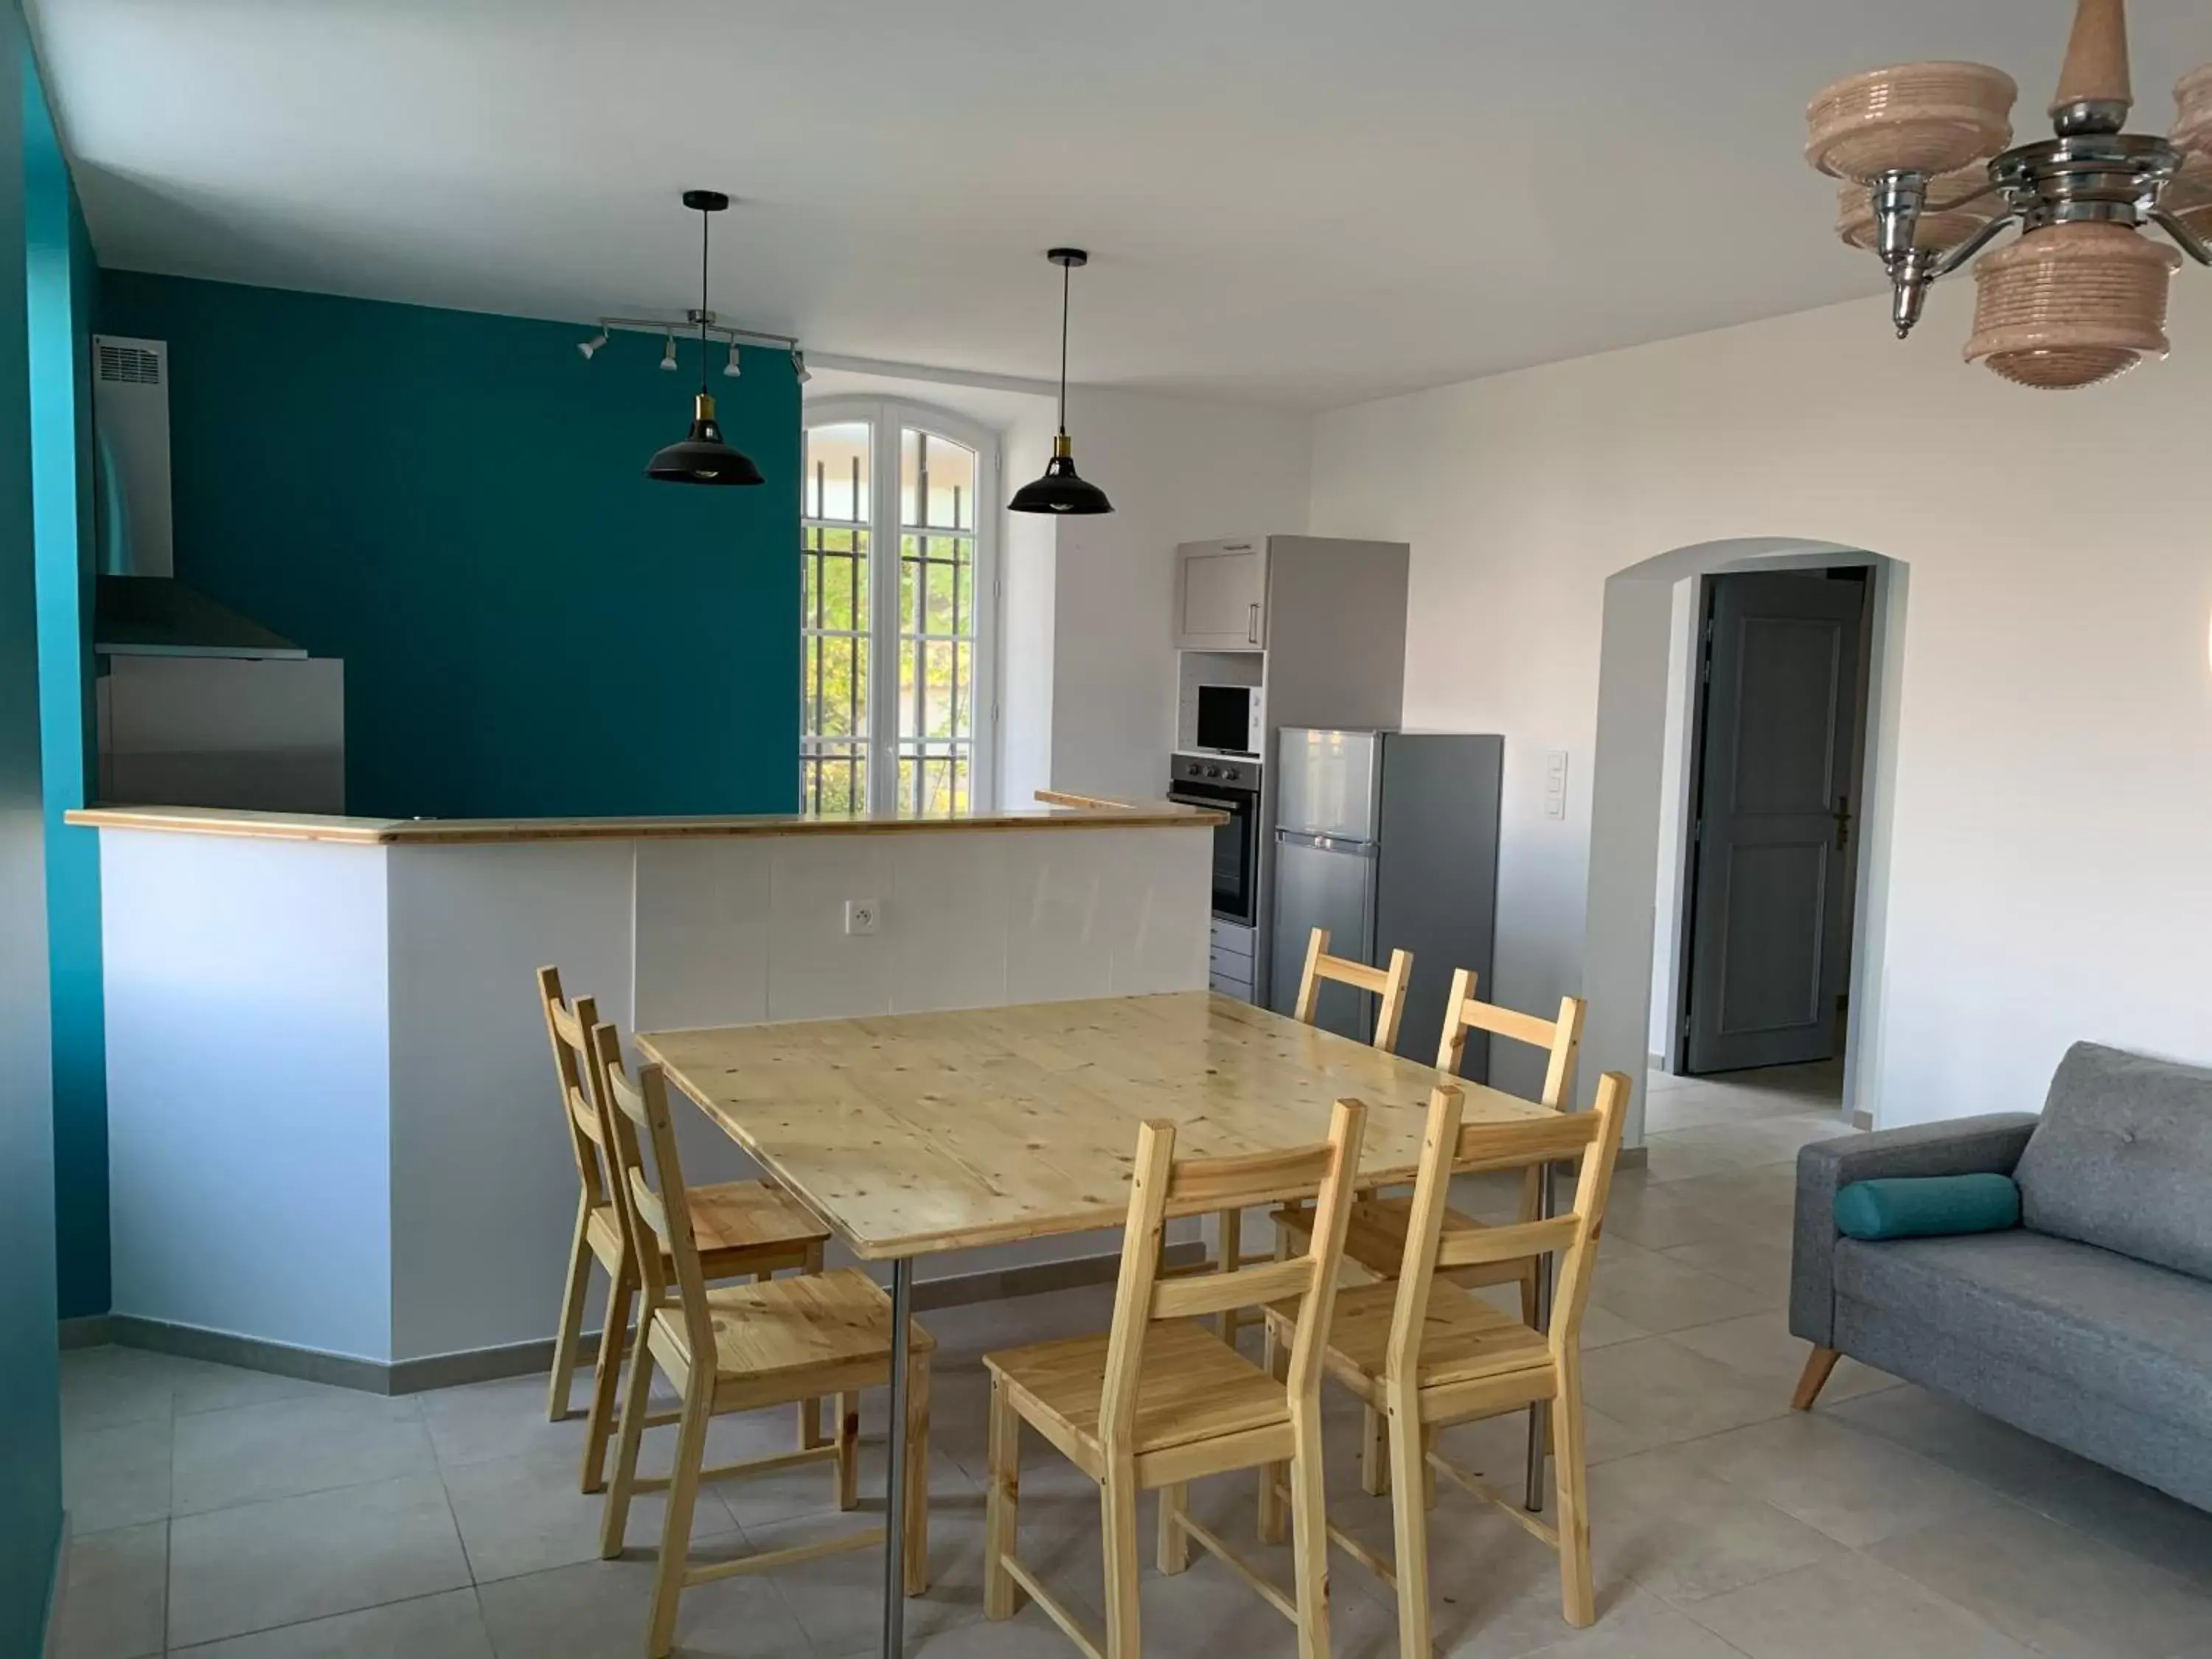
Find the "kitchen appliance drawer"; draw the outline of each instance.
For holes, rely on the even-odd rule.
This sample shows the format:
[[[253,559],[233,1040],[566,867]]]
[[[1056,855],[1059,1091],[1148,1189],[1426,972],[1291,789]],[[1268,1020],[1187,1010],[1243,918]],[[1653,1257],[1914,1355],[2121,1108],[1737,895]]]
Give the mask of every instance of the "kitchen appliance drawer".
[[[1242,957],[1249,963],[1255,954],[1255,929],[1216,918],[1211,923],[1212,947],[1217,957],[1224,953]]]
[[[1252,982],[1249,975],[1223,973],[1217,969],[1210,976],[1209,987],[1212,991],[1248,1002],[1255,1001]]]

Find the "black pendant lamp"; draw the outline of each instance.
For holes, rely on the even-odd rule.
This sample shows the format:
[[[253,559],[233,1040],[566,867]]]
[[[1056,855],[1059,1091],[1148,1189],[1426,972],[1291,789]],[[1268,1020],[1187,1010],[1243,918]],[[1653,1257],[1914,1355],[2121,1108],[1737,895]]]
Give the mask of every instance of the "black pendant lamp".
[[[707,338],[709,216],[728,209],[730,198],[720,191],[691,189],[683,194],[684,205],[700,213],[702,226],[702,293],[698,313],[702,381],[695,404],[695,417],[687,438],[657,451],[647,465],[647,475],[652,479],[678,483],[732,486],[759,485],[765,481],[753,461],[724,442],[707,380]]]
[[[1110,514],[1115,508],[1103,489],[1079,476],[1073,458],[1071,440],[1066,426],[1066,403],[1069,270],[1087,263],[1087,252],[1079,248],[1055,248],[1048,252],[1048,259],[1063,270],[1063,319],[1059,389],[1059,420],[1053,455],[1042,477],[1017,489],[1007,510],[1024,513],[1075,515]]]

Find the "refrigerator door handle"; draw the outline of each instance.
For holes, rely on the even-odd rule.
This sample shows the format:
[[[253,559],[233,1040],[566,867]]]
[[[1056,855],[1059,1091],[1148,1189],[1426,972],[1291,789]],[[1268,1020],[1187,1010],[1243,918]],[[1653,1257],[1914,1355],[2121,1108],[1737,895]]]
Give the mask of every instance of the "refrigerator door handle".
[[[1338,853],[1370,859],[1376,856],[1377,847],[1376,842],[1278,827],[1274,834],[1278,843],[1304,846],[1327,852]]]

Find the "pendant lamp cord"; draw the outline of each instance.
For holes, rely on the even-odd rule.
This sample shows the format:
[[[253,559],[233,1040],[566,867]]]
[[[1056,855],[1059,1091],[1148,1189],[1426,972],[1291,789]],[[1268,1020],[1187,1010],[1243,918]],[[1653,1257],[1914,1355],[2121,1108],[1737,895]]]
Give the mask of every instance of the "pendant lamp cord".
[[[1069,292],[1072,266],[1063,263],[1063,320],[1060,374],[1058,428],[1062,434],[1066,434],[1066,391]]]
[[[708,377],[707,351],[707,317],[708,287],[708,245],[712,218],[712,215],[702,210],[701,213],[702,227],[702,293],[698,328],[701,353],[701,395],[708,393]]]

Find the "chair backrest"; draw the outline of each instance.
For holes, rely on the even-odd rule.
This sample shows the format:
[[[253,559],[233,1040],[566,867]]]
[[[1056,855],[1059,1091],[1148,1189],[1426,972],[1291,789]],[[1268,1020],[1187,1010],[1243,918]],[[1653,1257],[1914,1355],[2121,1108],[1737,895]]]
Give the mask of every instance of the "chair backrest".
[[[1547,1255],[1557,1255],[1559,1274],[1546,1339],[1555,1362],[1577,1344],[1589,1293],[1597,1231],[1608,1198],[1631,1085],[1626,1074],[1607,1072],[1600,1079],[1594,1109],[1510,1123],[1462,1125],[1463,1093],[1445,1085],[1433,1090],[1407,1229],[1386,1363],[1387,1378],[1418,1377],[1419,1352],[1433,1281],[1440,1271]],[[1443,1233],[1449,1183],[1454,1172],[1534,1168],[1570,1159],[1580,1161],[1572,1207],[1554,1217]]]
[[[681,1311],[695,1363],[713,1365],[716,1342],[660,1066],[644,1065],[634,1084],[625,1071],[618,1034],[612,1022],[594,1027],[591,1039],[594,1078],[610,1107],[607,1115],[611,1167],[633,1256],[638,1264],[647,1316],[661,1308],[677,1306]]]
[[[557,967],[548,965],[537,969],[537,980],[556,1069],[556,1082],[580,1179],[588,1204],[595,1208],[613,1201],[604,1158],[606,1139],[588,1049],[590,1032],[598,1021],[595,1000],[579,997],[572,1006],[564,997]]]
[[[1559,1111],[1567,1107],[1586,1005],[1581,997],[1562,996],[1557,1019],[1547,1020],[1476,999],[1477,974],[1462,968],[1454,972],[1436,1064],[1438,1069],[1455,1075],[1460,1069],[1468,1031],[1478,1030],[1547,1050],[1549,1058],[1540,1103]]]
[[[1288,1151],[1176,1163],[1174,1122],[1152,1120],[1140,1126],[1100,1407],[1099,1434],[1109,1454],[1130,1449],[1145,1333],[1154,1321],[1189,1318],[1296,1297],[1300,1307],[1290,1352],[1287,1390],[1294,1411],[1302,1400],[1317,1403],[1321,1363],[1333,1309],[1367,1111],[1362,1102],[1336,1101],[1327,1140]],[[1301,1199],[1315,1201],[1315,1219],[1304,1255],[1226,1272],[1164,1280],[1158,1276],[1165,1222],[1170,1217],[1208,1213]]]
[[[1410,951],[1394,948],[1387,970],[1328,953],[1331,933],[1318,926],[1311,931],[1293,1017],[1304,1024],[1315,1024],[1321,983],[1327,980],[1379,995],[1381,1001],[1372,1046],[1389,1051],[1395,1048],[1413,960]]]

